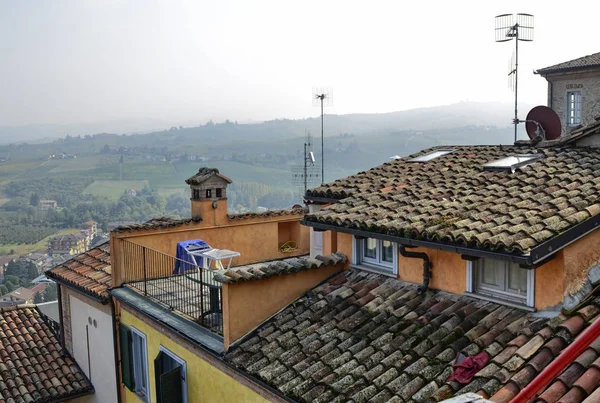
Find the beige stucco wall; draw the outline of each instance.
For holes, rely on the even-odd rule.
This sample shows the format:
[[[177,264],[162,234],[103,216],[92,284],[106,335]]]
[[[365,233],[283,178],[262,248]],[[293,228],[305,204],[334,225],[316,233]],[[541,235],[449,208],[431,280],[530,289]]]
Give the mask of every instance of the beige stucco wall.
[[[571,130],[567,125],[567,120],[566,116],[567,108],[567,102],[566,95],[568,91],[581,91],[582,97],[582,124],[587,125],[595,122],[594,118],[600,115],[600,71],[590,72],[566,73],[561,74],[550,75],[546,78],[549,82],[548,89],[548,105],[557,113],[561,120],[562,128],[562,133],[567,133]]]

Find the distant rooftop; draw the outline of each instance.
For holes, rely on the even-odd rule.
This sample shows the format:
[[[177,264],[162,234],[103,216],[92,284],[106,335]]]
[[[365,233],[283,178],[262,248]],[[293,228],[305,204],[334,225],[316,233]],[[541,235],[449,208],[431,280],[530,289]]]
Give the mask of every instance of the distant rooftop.
[[[555,73],[578,70],[581,70],[589,68],[600,68],[600,52],[589,55],[554,65],[537,70],[535,73],[545,76],[545,75]]]

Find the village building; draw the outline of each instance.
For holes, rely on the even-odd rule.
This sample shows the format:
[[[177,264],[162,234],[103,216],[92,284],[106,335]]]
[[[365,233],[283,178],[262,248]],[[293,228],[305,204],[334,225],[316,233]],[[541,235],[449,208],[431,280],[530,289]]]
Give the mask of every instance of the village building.
[[[21,305],[12,307],[0,309],[0,356],[0,400],[4,402],[40,402],[55,403],[62,402],[81,403],[88,402],[87,397],[94,392],[94,388],[81,369],[69,354],[62,349],[53,331],[42,314],[38,311],[34,305]]]
[[[33,304],[36,295],[43,293],[46,287],[46,284],[38,284],[30,288],[20,287],[0,297],[0,306],[13,306],[25,304]]]
[[[535,72],[545,78],[548,82],[548,100],[547,105],[557,113],[561,120],[563,133],[572,131],[576,127],[592,124],[600,115],[600,52],[540,69]],[[589,137],[587,141],[592,141]]]
[[[82,224],[82,229],[88,231],[88,232],[92,239],[98,234],[98,224],[96,221],[92,220],[88,220]]]
[[[93,383],[95,390],[94,395],[88,397],[87,402],[117,402],[117,383],[113,319],[114,315],[107,290],[111,284],[111,261],[109,243],[104,244],[78,255],[46,272],[46,276],[57,284],[58,304],[58,313],[60,328],[58,339],[61,346],[76,360],[84,374]]]
[[[82,233],[77,233],[75,234],[59,235],[48,240],[47,247],[47,252],[49,256],[66,255],[76,255],[84,252],[89,248],[90,238]]]

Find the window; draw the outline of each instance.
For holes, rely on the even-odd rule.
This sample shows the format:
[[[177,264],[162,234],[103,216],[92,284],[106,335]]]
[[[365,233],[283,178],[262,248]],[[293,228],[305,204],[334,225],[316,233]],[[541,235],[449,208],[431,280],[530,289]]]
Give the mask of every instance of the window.
[[[211,198],[212,196],[212,189],[206,189],[206,198]]]
[[[125,386],[140,397],[145,403],[150,401],[148,390],[148,372],[147,351],[146,336],[138,330],[133,327],[128,327],[120,323],[119,330],[119,337],[122,381]]]
[[[200,190],[198,189],[193,189],[192,192],[192,196],[193,200],[199,200],[200,198]]]
[[[582,98],[581,91],[573,91],[571,92],[567,92],[567,122],[569,126],[576,126],[581,124],[582,102]]]
[[[222,196],[222,190],[221,188],[217,188],[216,191],[216,196],[217,198],[221,198]]]
[[[475,261],[467,263],[468,291],[480,295],[532,307],[534,306],[534,270],[526,269],[521,268],[518,264],[502,260],[488,259],[483,258]]]
[[[541,158],[544,156],[541,154],[519,154],[492,161],[487,163],[482,166],[486,170],[508,170],[513,171],[518,168],[523,167],[530,164],[536,160]]]
[[[354,247],[355,258],[354,261],[358,264],[373,269],[386,272],[392,274],[397,274],[397,244],[390,241],[372,238],[365,238],[361,239],[355,238]]]
[[[160,352],[154,361],[155,369],[155,379],[157,403],[187,403],[186,362],[176,355],[164,347],[160,345]]]
[[[408,162],[426,162],[437,158],[450,153],[454,150],[444,149],[446,150],[437,150],[408,160]]]

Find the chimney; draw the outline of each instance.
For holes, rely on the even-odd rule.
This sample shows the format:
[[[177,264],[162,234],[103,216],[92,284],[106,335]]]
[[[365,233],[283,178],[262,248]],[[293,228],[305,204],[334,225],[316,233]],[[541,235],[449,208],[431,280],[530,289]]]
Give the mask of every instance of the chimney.
[[[218,169],[203,167],[195,175],[187,179],[186,182],[190,186],[191,194],[191,204],[192,218],[201,218],[204,224],[208,226],[218,225],[226,222],[227,212],[227,185],[233,181],[225,175],[220,174]]]

